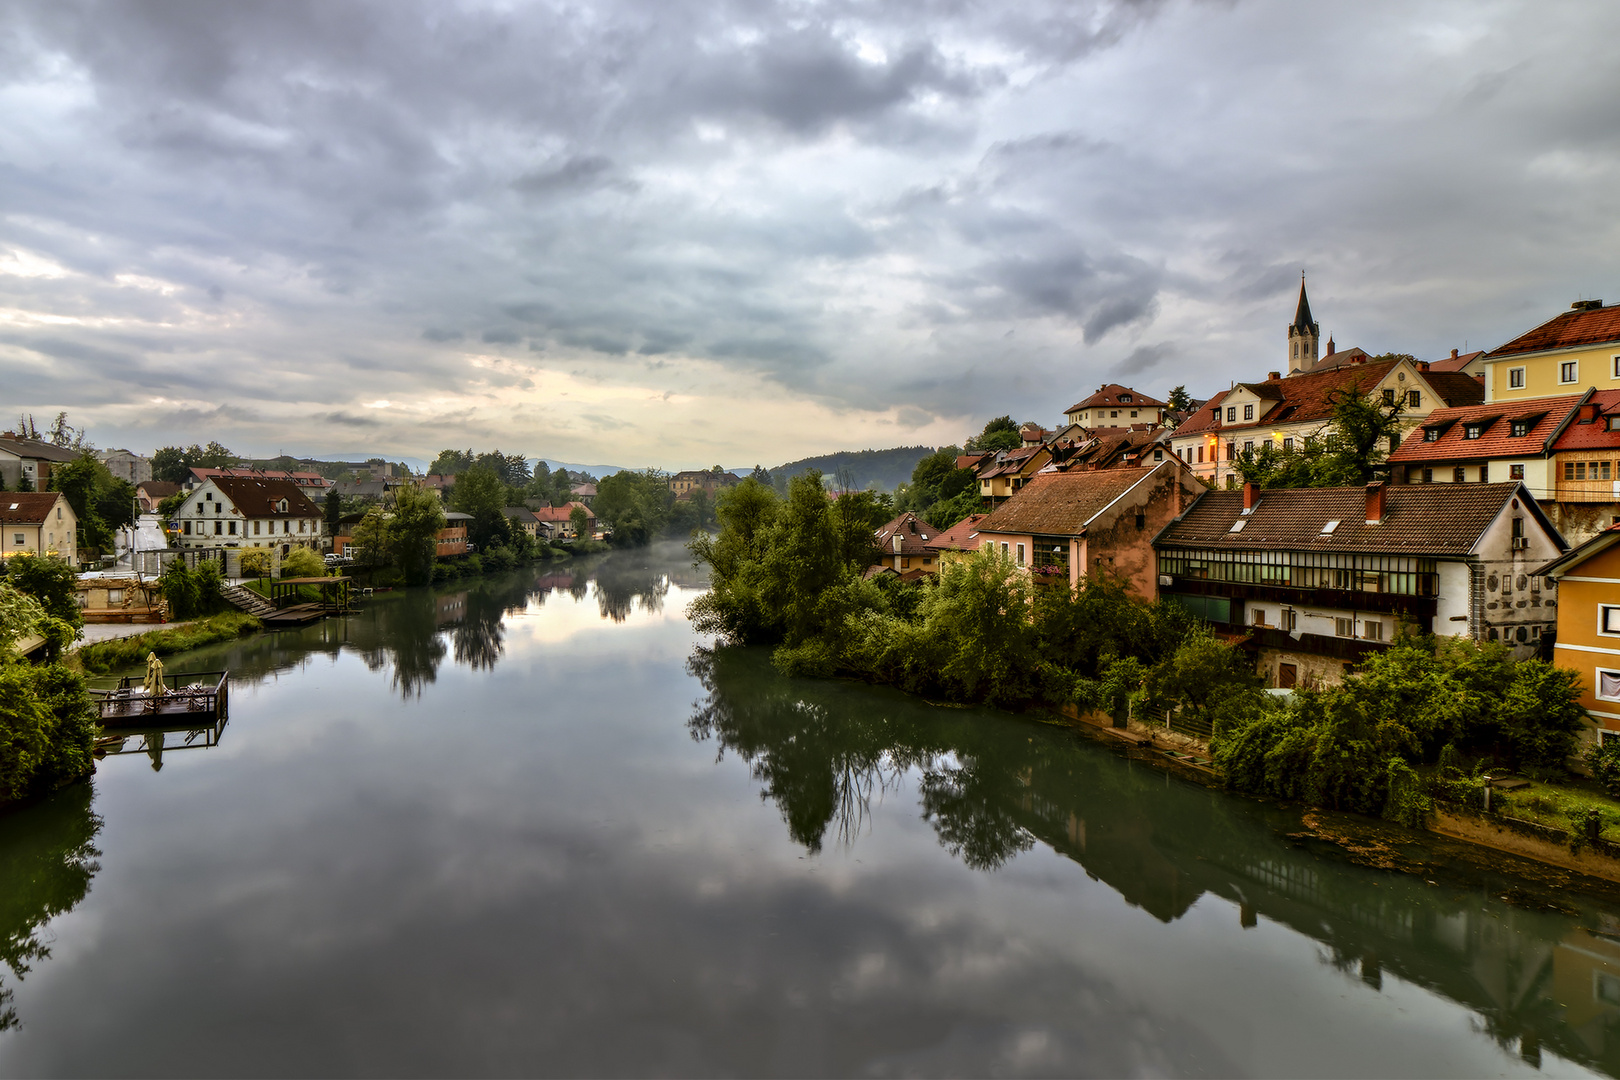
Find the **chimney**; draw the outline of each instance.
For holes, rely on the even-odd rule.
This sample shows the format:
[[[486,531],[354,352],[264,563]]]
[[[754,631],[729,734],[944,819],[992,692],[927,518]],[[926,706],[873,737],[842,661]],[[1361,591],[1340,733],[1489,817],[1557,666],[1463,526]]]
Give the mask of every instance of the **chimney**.
[[[1598,417],[1600,406],[1595,402],[1588,402],[1580,406],[1578,423],[1587,424],[1594,422]]]
[[[1459,356],[1459,350],[1456,348],[1452,348],[1450,351],[1450,355],[1451,359],[1457,359]]]
[[[1260,486],[1253,482],[1246,482],[1243,487],[1243,514],[1251,513],[1259,500]]]
[[[1379,524],[1383,520],[1385,512],[1385,484],[1381,480],[1367,484],[1366,491],[1366,524]]]
[[[1329,357],[1335,354],[1336,350],[1336,345],[1331,336],[1326,346],[1325,356]]]
[[[892,538],[893,552],[901,555],[903,539],[899,531],[897,529]]]
[[[1430,362],[1426,361],[1418,361],[1416,367],[1421,374],[1430,371]],[[1455,358],[1456,350],[1453,350],[1453,355]]]
[[[1268,381],[1276,381],[1280,380],[1281,376],[1280,372],[1276,371],[1272,371],[1268,373]]]

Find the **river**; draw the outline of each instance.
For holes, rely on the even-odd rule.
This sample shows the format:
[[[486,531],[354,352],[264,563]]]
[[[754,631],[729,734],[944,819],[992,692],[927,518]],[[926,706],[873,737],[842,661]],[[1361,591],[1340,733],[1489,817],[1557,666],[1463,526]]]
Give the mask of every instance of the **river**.
[[[1620,1075],[1620,910],[1579,893],[1551,895],[1490,873],[1409,874],[1352,864],[1337,848],[1300,838],[1297,812],[1187,784],[1063,729],[1005,713],[933,706],[879,687],[778,677],[763,650],[717,649],[691,632],[682,611],[704,582],[673,544],[369,599],[358,615],[178,656],[170,670],[232,670],[231,717],[221,730],[129,738],[88,783],[0,819],[0,1073],[7,1075],[1084,1075]]]

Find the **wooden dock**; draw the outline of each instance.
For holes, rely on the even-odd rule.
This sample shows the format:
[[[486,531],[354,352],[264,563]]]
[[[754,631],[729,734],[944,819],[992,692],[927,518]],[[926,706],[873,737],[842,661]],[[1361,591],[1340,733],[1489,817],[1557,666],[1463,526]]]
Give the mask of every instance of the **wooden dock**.
[[[124,676],[117,688],[91,692],[96,699],[99,719],[104,728],[150,728],[170,725],[200,727],[212,726],[225,719],[228,712],[228,671],[164,675],[164,693],[153,695],[145,693],[140,676]]]

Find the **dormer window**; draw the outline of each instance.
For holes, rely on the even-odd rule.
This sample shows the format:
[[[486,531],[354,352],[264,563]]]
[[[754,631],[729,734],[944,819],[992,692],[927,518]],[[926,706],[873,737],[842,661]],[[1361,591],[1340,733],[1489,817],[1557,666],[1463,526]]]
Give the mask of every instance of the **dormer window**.
[[[1472,423],[1474,424],[1466,424],[1464,428],[1464,438],[1467,440],[1475,440],[1480,438],[1484,429],[1484,424]]]
[[[1122,394],[1119,399],[1121,403],[1130,403],[1133,399],[1130,394]]]
[[[1516,420],[1511,422],[1511,436],[1516,438],[1528,436],[1531,426],[1529,420]]]
[[[1436,428],[1428,428],[1424,430],[1424,442],[1437,442],[1440,436],[1440,430]]]
[[[277,502],[276,507],[277,511],[283,513],[287,512],[288,508],[288,501],[283,498]]]

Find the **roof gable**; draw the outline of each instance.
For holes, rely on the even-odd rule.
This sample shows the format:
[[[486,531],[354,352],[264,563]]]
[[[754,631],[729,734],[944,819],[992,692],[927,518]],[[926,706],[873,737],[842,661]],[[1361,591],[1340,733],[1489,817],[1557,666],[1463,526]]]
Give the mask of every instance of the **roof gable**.
[[[1436,409],[1422,424],[1388,459],[1392,465],[1461,459],[1538,456],[1544,452],[1547,441],[1572,413],[1583,395],[1565,395],[1559,397],[1488,403],[1458,408]],[[1523,435],[1514,436],[1515,421],[1529,423]]]
[[[1588,309],[1566,311],[1488,353],[1484,359],[1488,361],[1530,353],[1620,342],[1620,304]]]
[[[1150,468],[1126,468],[1046,473],[1035,476],[1018,492],[977,524],[979,533],[1081,535],[1087,526],[1125,494],[1164,466],[1160,464]]]
[[[1064,410],[1065,414],[1084,409],[1102,407],[1119,408],[1162,408],[1167,407],[1165,403],[1128,387],[1116,383],[1103,385],[1095,393]]]
[[[206,481],[223,496],[246,518],[319,518],[322,514],[303,490],[291,480],[233,476],[213,476]]]
[[[0,525],[41,525],[50,515],[60,498],[67,513],[71,514],[71,508],[58,492],[0,492]]]

